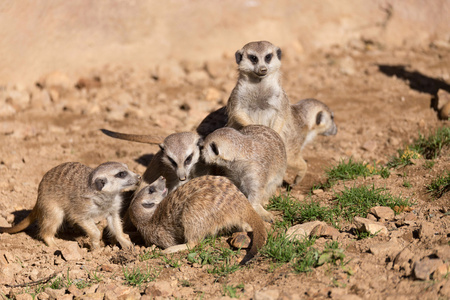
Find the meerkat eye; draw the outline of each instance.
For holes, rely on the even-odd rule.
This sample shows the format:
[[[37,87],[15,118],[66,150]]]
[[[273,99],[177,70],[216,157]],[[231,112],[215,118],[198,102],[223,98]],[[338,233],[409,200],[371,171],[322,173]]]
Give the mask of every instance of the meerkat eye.
[[[149,188],[149,194],[153,194],[156,190],[155,187],[151,186]]]
[[[172,158],[168,157],[168,159],[172,165],[176,168],[177,168],[177,164]]]
[[[331,115],[331,119],[334,120],[334,112],[332,112]]]
[[[265,61],[266,63],[270,63],[271,59],[272,59],[273,55],[271,52],[269,55],[268,53],[265,57]]]
[[[124,178],[126,177],[128,173],[126,171],[122,171],[118,173],[114,176],[117,178]]]
[[[193,153],[191,154],[187,157],[185,161],[185,165],[187,165],[191,163],[193,155]]]
[[[250,55],[249,53],[248,57],[253,64],[259,63],[258,62],[258,57],[254,55]]]
[[[212,151],[213,151],[215,155],[219,155],[219,152],[217,147],[215,143],[211,143],[210,147]]]

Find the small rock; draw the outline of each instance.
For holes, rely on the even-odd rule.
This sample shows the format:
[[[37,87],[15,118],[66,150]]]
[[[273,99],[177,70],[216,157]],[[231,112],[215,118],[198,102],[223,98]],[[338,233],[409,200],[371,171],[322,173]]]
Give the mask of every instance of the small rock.
[[[324,193],[324,190],[322,189],[315,189],[311,192],[315,195],[316,195]]]
[[[435,232],[433,228],[433,224],[425,221],[421,223],[418,231],[419,239],[421,240],[433,238]]]
[[[43,76],[38,80],[37,85],[43,88],[49,89],[50,88],[54,88],[61,91],[61,90],[65,90],[69,89],[72,85],[70,80],[68,76],[67,75],[63,73],[58,71],[54,71]]]
[[[442,89],[439,89],[437,95],[437,99],[438,103],[437,104],[437,108],[439,111],[443,109],[445,105],[449,104],[450,102],[450,93]]]
[[[83,291],[79,289],[76,285],[72,284],[67,290],[68,290],[69,294],[73,296],[74,297],[79,297],[83,295]]]
[[[395,214],[393,210],[391,208],[382,206],[375,206],[377,207],[373,207],[370,209],[370,213],[371,213],[377,217],[377,218],[387,220],[389,221],[394,219]]]
[[[432,274],[432,279],[434,280],[438,280],[443,278],[448,274],[450,273],[450,266],[447,265],[443,263],[443,264],[436,268],[436,269]]]
[[[105,295],[105,300],[109,300],[124,299],[132,300],[136,299],[136,300],[140,299],[141,296],[138,288],[128,287],[130,286],[119,285],[115,286],[111,285],[109,285],[109,289],[105,291],[98,290],[97,292],[103,292]]]
[[[446,280],[446,281],[442,287],[441,286],[440,292],[439,292],[442,297],[448,297],[444,299],[450,299],[450,280]]]
[[[428,280],[430,279],[430,275],[439,267],[443,264],[442,260],[440,259],[432,259],[426,258],[421,261],[415,261],[413,270],[415,278],[421,280]]]
[[[97,76],[96,76],[92,78],[85,78],[83,77],[78,80],[75,86],[76,88],[81,89],[90,89],[97,88],[101,87],[101,78]]]
[[[388,242],[379,243],[372,245],[369,248],[371,253],[372,253],[377,256],[386,256],[394,258],[393,257],[402,249],[401,245],[394,240],[392,240]]]
[[[234,232],[232,236],[230,242],[231,246],[235,247],[236,248],[247,248],[250,246],[251,240],[247,233],[248,232]]]
[[[398,266],[398,268],[402,268],[406,270],[408,274],[409,270],[410,272],[411,265],[414,255],[408,248],[404,248],[402,251],[400,251],[394,259],[393,264],[394,266]]]
[[[339,69],[342,74],[347,75],[351,75],[355,74],[355,63],[352,57],[348,56],[347,56],[338,62],[339,64]]]
[[[0,105],[0,117],[5,117],[12,116],[16,114],[16,109],[11,105],[7,103],[4,103]]]
[[[65,295],[66,289],[53,289],[49,287],[48,287],[44,289],[45,293],[49,295],[50,299],[58,299],[64,295]]]
[[[367,232],[371,234],[383,234],[387,235],[388,233],[386,226],[378,222],[375,222],[368,219],[359,217],[355,217],[354,220],[356,226],[359,232]]]
[[[64,247],[61,249],[62,257],[67,261],[78,261],[82,259],[83,257],[83,253],[77,242],[69,242],[71,241],[64,243]]]
[[[377,219],[374,215],[369,213],[367,216],[367,219],[375,222],[377,221]]]
[[[312,221],[314,222],[309,222],[293,226],[288,229],[286,233],[286,237],[290,240],[291,240],[295,239],[300,240],[306,237],[309,237],[313,229],[320,224],[325,225],[327,224],[321,221]]]
[[[27,293],[22,293],[24,294],[19,294],[15,295],[14,299],[19,300],[32,300],[34,299],[32,295]]]
[[[375,141],[371,140],[366,142],[360,147],[364,150],[369,152],[373,152],[377,147],[377,143]]]
[[[258,290],[260,291],[255,291],[254,296],[254,300],[274,300],[278,299],[280,293],[279,290]]]
[[[437,246],[433,252],[437,257],[445,261],[450,261],[450,245],[443,245],[441,246]]]
[[[400,144],[400,142],[397,138],[393,137],[389,137],[388,139],[388,143],[393,146],[396,146]]]
[[[340,233],[337,229],[326,224],[318,224],[318,225],[314,227],[310,234],[310,236],[325,237],[330,237],[334,240],[335,240],[339,237]]]
[[[103,300],[105,296],[104,293],[86,293],[86,294],[76,299],[81,300],[91,300],[89,299],[98,300]]]
[[[150,295],[154,297],[158,296],[165,297],[169,297],[172,293],[172,288],[169,282],[165,281],[160,281],[156,282],[151,282],[145,290],[145,295]]]

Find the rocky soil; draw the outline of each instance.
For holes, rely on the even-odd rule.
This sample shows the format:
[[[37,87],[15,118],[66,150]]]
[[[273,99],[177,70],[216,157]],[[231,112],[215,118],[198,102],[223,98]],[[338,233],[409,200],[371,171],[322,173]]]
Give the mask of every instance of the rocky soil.
[[[299,201],[318,200],[326,206],[344,186],[366,185],[385,188],[395,195],[410,199],[415,204],[396,215],[381,209],[367,217],[378,224],[384,233],[358,240],[352,229],[359,226],[357,220],[330,234],[320,233],[315,245],[319,249],[332,240],[338,241],[345,257],[346,267],[327,263],[307,273],[295,273],[288,264],[278,264],[259,256],[249,265],[222,276],[208,272],[211,266],[189,262],[186,251],[168,258],[156,257],[142,259],[145,253],[157,253],[143,247],[136,233],[128,231],[136,246],[132,251],[125,251],[105,240],[105,248],[89,252],[83,233],[69,226],[59,236],[59,248],[49,248],[36,238],[36,226],[16,235],[0,234],[0,297],[7,299],[89,299],[151,299],[227,299],[232,296],[251,299],[450,299],[449,269],[450,265],[450,196],[448,192],[436,200],[425,188],[432,180],[450,169],[450,149],[444,149],[431,168],[425,158],[416,159],[414,165],[392,170],[388,179],[376,176],[339,183],[330,190],[317,191],[310,195],[311,187],[326,180],[325,169],[347,159],[384,165],[401,149],[416,139],[450,123],[438,118],[438,110],[450,92],[450,43],[442,43],[416,48],[386,48],[370,41],[354,40],[344,46],[330,47],[307,56],[298,56],[293,52],[287,53],[283,60],[283,85],[292,103],[309,96],[322,100],[335,112],[338,134],[333,137],[319,137],[305,149],[308,172],[302,184],[291,191],[291,195]],[[93,167],[105,161],[111,160],[124,162],[133,170],[142,174],[151,156],[158,150],[157,146],[115,140],[102,134],[99,129],[104,128],[127,133],[166,135],[176,132],[193,130],[208,113],[225,104],[236,81],[236,67],[232,56],[196,64],[174,60],[171,64],[157,65],[150,69],[141,69],[112,64],[95,70],[87,69],[83,78],[71,78],[62,70],[41,76],[33,86],[12,85],[0,87],[0,196],[0,226],[9,226],[25,217],[35,203],[38,184],[44,173],[54,166],[67,161],[78,161]],[[125,278],[124,272],[137,268],[155,275],[153,280],[134,287]],[[235,264],[246,254],[242,251],[230,261]],[[219,239],[223,247],[230,248],[226,236]]]

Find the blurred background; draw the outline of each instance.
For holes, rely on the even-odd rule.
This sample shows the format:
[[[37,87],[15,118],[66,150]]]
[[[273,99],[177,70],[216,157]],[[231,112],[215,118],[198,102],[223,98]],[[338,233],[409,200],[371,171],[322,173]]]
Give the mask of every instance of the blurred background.
[[[268,40],[281,47],[288,57],[306,57],[317,49],[351,42],[356,40],[388,48],[395,47],[429,45],[433,43],[448,45],[450,38],[450,0],[405,0],[401,1],[387,0],[360,1],[356,0],[324,0],[320,1],[300,0],[281,0],[277,1],[259,0],[213,0],[125,1],[121,0],[103,1],[79,0],[75,1],[57,0],[38,1],[20,0],[0,1],[0,84],[18,83],[27,85],[34,82],[43,74],[61,69],[74,78],[87,68],[95,68],[109,64],[148,68],[156,64],[163,64],[172,60],[201,62],[223,57],[232,57],[235,51],[247,42],[257,40]]]

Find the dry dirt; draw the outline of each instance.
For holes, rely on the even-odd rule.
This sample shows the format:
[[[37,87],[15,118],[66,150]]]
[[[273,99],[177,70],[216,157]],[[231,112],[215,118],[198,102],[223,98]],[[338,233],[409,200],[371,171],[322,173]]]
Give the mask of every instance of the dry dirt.
[[[449,299],[450,295],[448,270],[433,279],[417,280],[411,271],[414,262],[428,258],[439,258],[449,266],[450,199],[448,193],[435,201],[424,187],[450,167],[450,156],[447,148],[430,169],[426,168],[424,159],[417,160],[415,165],[392,171],[389,178],[373,177],[344,183],[348,186],[366,184],[387,188],[392,194],[410,198],[416,204],[412,207],[415,218],[403,226],[396,226],[394,221],[384,221],[390,234],[359,240],[348,231],[342,231],[338,239],[352,273],[328,264],[315,268],[312,272],[297,274],[287,265],[275,266],[269,259],[257,258],[248,266],[222,278],[206,272],[209,267],[188,263],[185,252],[175,256],[182,266],[171,267],[160,258],[140,261],[137,256],[146,249],[138,244],[132,252],[124,251],[108,243],[102,250],[90,252],[83,242],[82,234],[68,230],[59,236],[60,249],[47,248],[36,236],[36,226],[16,235],[0,234],[0,297],[24,299],[45,283],[26,285],[56,275],[73,281],[92,281],[95,273],[103,280],[86,289],[64,288],[55,295],[48,290],[38,294],[38,298],[90,298],[139,297],[198,298],[208,299],[225,296],[224,287],[243,285],[236,293],[242,299]],[[175,132],[193,130],[208,113],[223,105],[236,81],[236,68],[233,56],[201,63],[174,62],[171,66],[151,69],[133,69],[126,66],[109,65],[95,70],[86,69],[83,81],[77,83],[65,76],[64,70],[41,77],[36,86],[0,86],[0,142],[0,196],[0,226],[7,226],[25,217],[35,203],[38,184],[44,173],[52,167],[67,161],[79,161],[92,167],[109,160],[124,162],[133,170],[142,174],[150,157],[158,150],[157,146],[115,140],[102,134],[99,129],[103,128],[130,133],[166,135]],[[312,185],[325,181],[325,168],[351,157],[357,161],[385,163],[401,148],[415,140],[420,133],[427,134],[437,128],[450,125],[449,121],[439,120],[431,102],[439,89],[450,93],[450,43],[432,46],[386,49],[369,41],[355,41],[344,46],[329,47],[300,59],[288,54],[283,59],[283,85],[292,103],[309,96],[322,100],[335,112],[338,134],[333,137],[319,137],[304,150],[309,169],[304,181],[290,193],[300,201],[309,201],[307,195]],[[124,266],[131,269],[136,266],[156,268],[161,271],[155,283],[147,283],[135,288],[127,286],[123,274]],[[370,247],[394,239],[400,248],[377,254],[371,252]],[[334,198],[333,190],[311,196],[325,204]],[[392,262],[396,255],[406,247],[412,254],[401,264]],[[79,252],[65,250],[76,240],[84,248]],[[320,237],[316,243],[320,248],[328,239]]]

